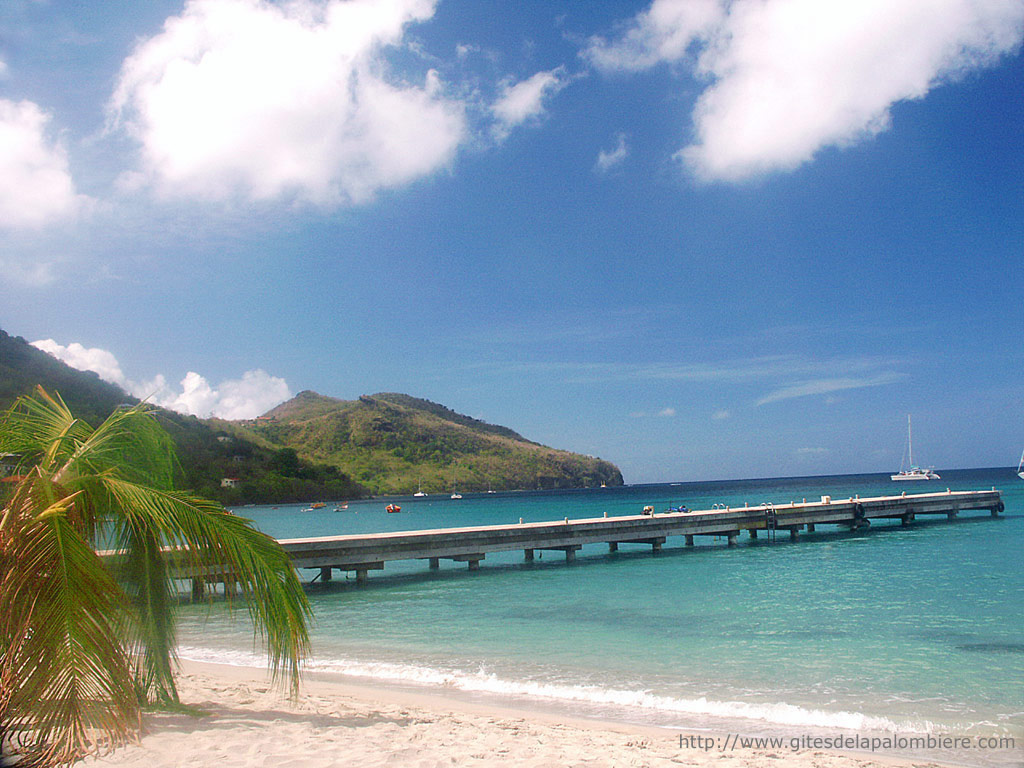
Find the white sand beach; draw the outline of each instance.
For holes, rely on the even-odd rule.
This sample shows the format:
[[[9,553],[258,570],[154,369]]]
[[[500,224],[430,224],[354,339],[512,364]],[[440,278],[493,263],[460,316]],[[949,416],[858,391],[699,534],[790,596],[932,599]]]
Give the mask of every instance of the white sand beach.
[[[506,764],[536,768],[574,766],[715,766],[719,768],[773,768],[785,765],[800,768],[872,768],[883,766],[934,766],[938,764],[879,756],[806,750],[699,749],[681,744],[679,734],[665,729],[593,721],[457,701],[438,694],[421,694],[321,680],[305,680],[299,700],[293,703],[280,689],[271,686],[265,673],[256,669],[184,662],[180,679],[181,701],[203,709],[205,716],[159,713],[147,714],[141,742],[81,763],[88,767],[177,768],[181,767],[310,768],[397,766],[420,768]]]

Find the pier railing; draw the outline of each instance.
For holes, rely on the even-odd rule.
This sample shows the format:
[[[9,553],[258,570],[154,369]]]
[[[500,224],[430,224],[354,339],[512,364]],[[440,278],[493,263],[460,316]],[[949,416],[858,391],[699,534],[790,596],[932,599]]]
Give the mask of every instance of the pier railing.
[[[320,579],[330,580],[332,570],[355,571],[358,582],[365,580],[369,571],[382,569],[387,561],[415,559],[427,560],[433,569],[444,559],[467,563],[470,569],[476,569],[488,553],[523,549],[525,561],[532,561],[537,550],[563,551],[568,561],[586,544],[607,543],[611,552],[624,543],[647,544],[658,551],[670,536],[682,536],[686,545],[693,546],[695,536],[716,536],[733,546],[743,530],[755,539],[762,533],[773,538],[784,531],[794,540],[802,529],[813,531],[817,525],[839,525],[854,529],[869,526],[874,519],[899,519],[907,526],[919,516],[940,515],[953,519],[963,510],[984,510],[995,516],[1004,509],[999,490],[984,491],[947,491],[939,493],[864,498],[834,499],[825,495],[818,501],[736,507],[686,512],[675,512],[523,523],[280,540],[297,568],[320,568]]]
[[[763,535],[773,541],[781,532],[796,540],[800,531],[814,531],[817,525],[837,525],[856,530],[870,526],[872,520],[899,519],[905,527],[921,516],[941,515],[953,520],[961,511],[982,510],[996,517],[1004,508],[999,490],[985,491],[954,491],[909,495],[837,499],[823,495],[820,500],[738,507],[718,505],[712,510],[651,512],[645,514],[494,525],[279,540],[297,569],[319,569],[318,579],[328,582],[335,570],[355,573],[357,583],[366,581],[369,571],[383,569],[386,562],[401,560],[427,560],[431,569],[438,569],[441,559],[467,563],[470,570],[477,569],[488,553],[522,550],[526,561],[533,561],[537,551],[562,551],[569,562],[584,545],[605,543],[612,553],[623,543],[646,544],[656,551],[672,536],[683,537],[685,546],[694,546],[696,536],[719,537],[732,547],[744,530],[752,539]],[[192,580],[192,596],[202,595],[206,583],[234,584],[234,577],[213,566],[195,566],[171,552],[171,572],[176,578]],[[102,557],[117,558],[116,552],[103,552]]]

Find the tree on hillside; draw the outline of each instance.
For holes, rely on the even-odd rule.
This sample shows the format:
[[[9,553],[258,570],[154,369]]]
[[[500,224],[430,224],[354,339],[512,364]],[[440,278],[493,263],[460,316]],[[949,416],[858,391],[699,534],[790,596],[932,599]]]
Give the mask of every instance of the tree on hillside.
[[[0,744],[6,734],[30,765],[67,764],[81,755],[121,744],[137,730],[141,704],[153,700],[177,701],[173,672],[175,641],[172,565],[206,573],[230,574],[241,587],[256,630],[266,640],[270,665],[275,675],[286,672],[296,693],[300,661],[308,650],[309,605],[287,555],[275,541],[216,504],[173,490],[174,445],[145,404],[117,409],[96,430],[74,416],[60,397],[39,388],[35,395],[22,397],[0,418],[0,452],[20,456],[18,473],[0,486]],[[98,540],[110,541],[114,556],[101,556],[96,549]]]

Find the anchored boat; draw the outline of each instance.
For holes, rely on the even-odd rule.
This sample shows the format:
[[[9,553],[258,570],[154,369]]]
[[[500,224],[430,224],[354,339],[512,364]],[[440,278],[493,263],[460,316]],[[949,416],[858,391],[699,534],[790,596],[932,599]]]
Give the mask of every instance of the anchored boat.
[[[931,468],[924,469],[913,465],[912,444],[911,417],[908,413],[908,425],[907,448],[905,455],[910,465],[908,469],[903,469],[903,464],[901,461],[901,470],[896,474],[890,476],[892,481],[919,481],[926,480],[941,479],[939,475]]]

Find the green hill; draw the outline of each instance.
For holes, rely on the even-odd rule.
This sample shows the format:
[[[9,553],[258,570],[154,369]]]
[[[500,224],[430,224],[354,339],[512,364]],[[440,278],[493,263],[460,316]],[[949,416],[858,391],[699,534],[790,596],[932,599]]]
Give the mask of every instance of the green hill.
[[[204,497],[220,501],[225,504],[298,502],[359,497],[367,494],[365,489],[334,466],[317,465],[300,459],[292,449],[244,439],[222,428],[216,420],[204,420],[157,408],[157,417],[175,441],[181,470],[178,485]],[[32,392],[36,385],[60,394],[76,416],[95,426],[121,404],[139,402],[118,387],[102,380],[94,373],[75,370],[17,337],[12,337],[0,329],[0,409],[7,409],[18,396]],[[235,478],[238,482],[236,487],[222,487],[222,478]]]
[[[181,470],[179,486],[229,505],[352,498],[374,493],[451,492],[453,487],[466,491],[567,488],[622,485],[621,472],[610,462],[533,443],[510,429],[467,417],[436,403],[402,394],[382,393],[349,402],[305,391],[256,420],[239,422],[197,418],[158,408],[158,417],[176,442]],[[95,425],[120,404],[139,402],[118,387],[101,380],[95,373],[77,371],[27,343],[0,330],[0,409],[7,408],[20,395],[30,392],[37,384],[60,393],[76,415]],[[221,487],[222,478],[236,478],[238,487]]]
[[[610,462],[533,443],[511,430],[474,419],[429,401],[394,393],[381,393],[349,402],[305,391],[268,413],[257,422],[233,422],[236,435],[269,446],[289,447],[308,460],[337,467],[374,492],[386,494],[413,493],[419,488],[428,493],[450,493],[453,488],[465,491],[592,487],[623,484],[621,472]]]

